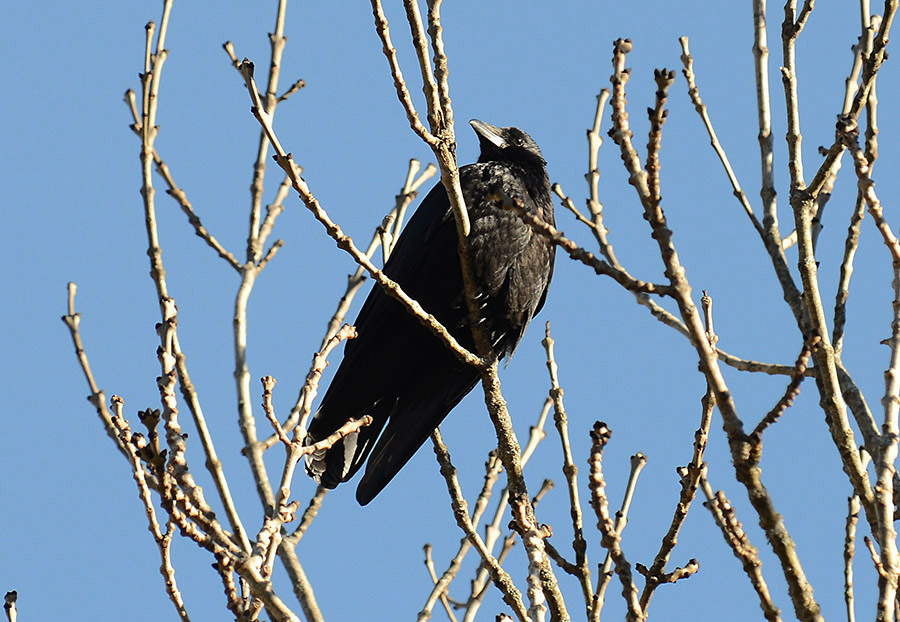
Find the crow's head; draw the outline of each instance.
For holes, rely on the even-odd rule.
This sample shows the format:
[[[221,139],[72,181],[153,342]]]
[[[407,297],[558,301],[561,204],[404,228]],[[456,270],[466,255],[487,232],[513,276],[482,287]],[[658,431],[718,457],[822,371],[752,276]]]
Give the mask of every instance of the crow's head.
[[[497,127],[479,120],[472,119],[470,124],[478,135],[480,143],[481,151],[478,161],[483,162],[500,160],[525,162],[538,164],[542,166],[546,164],[539,148],[533,139],[524,131],[515,127]]]

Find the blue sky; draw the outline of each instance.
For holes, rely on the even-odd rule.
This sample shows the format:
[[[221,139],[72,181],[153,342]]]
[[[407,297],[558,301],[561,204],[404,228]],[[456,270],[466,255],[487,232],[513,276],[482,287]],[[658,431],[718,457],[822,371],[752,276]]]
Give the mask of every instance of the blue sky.
[[[139,147],[122,96],[143,66],[144,23],[160,18],[158,3],[11,3],[0,28],[6,74],[2,110],[3,260],[3,433],[0,437],[0,590],[18,589],[22,619],[176,619],[157,572],[159,562],[127,466],[100,428],[63,323],[67,281],[76,281],[85,345],[100,387],[125,398],[127,416],[158,403],[155,323],[159,316],[148,266],[140,196]],[[742,357],[790,365],[802,345],[760,242],[734,197],[685,91],[677,37],[689,35],[700,91],[747,195],[758,210],[759,166],[750,3],[653,3],[642,3],[446,3],[443,17],[461,164],[477,158],[477,141],[464,121],[472,118],[525,128],[543,149],[550,174],[581,206],[586,195],[586,130],[592,122],[597,91],[608,85],[613,39],[631,37],[629,100],[636,145],[644,153],[654,67],[676,69],[661,153],[663,204],[696,296],[706,288],[714,298],[719,346]],[[705,385],[688,342],[635,305],[629,293],[560,255],[549,300],[500,378],[521,439],[526,438],[549,386],[540,341],[545,320],[552,324],[578,467],[586,466],[590,424],[601,418],[614,430],[604,465],[611,499],[621,498],[631,453],[648,455],[623,541],[629,561],[650,564],[671,517],[679,487],[675,467],[688,461]],[[410,131],[393,89],[368,6],[361,3],[298,3],[288,6],[282,85],[303,77],[308,86],[278,109],[276,130],[330,216],[363,245],[392,206],[411,158],[433,161],[428,148]],[[228,39],[263,71],[276,4],[225,3],[214,11],[195,3],[175,3],[160,98],[158,149],[208,228],[235,254],[244,249],[252,164],[259,130],[240,79],[220,47]],[[430,541],[440,572],[460,540],[433,454],[427,445],[373,504],[359,508],[348,485],[332,493],[298,550],[327,619],[412,619],[430,590],[421,547]],[[261,520],[236,423],[231,315],[238,278],[193,232],[176,205],[160,192],[157,209],[170,289],[179,306],[179,335],[246,526],[255,533]],[[276,376],[275,408],[287,413],[353,265],[293,196],[275,229],[286,245],[261,275],[250,302],[249,361],[256,405],[261,375]],[[841,548],[848,485],[810,382],[794,406],[765,436],[763,478],[794,539],[826,618],[843,616]],[[761,619],[754,594],[706,510],[696,503],[683,530],[673,564],[697,557],[702,570],[689,580],[659,589],[649,612],[660,619]],[[816,148],[831,143],[859,25],[857,7],[817,7],[798,45],[804,159],[809,177],[821,161]],[[888,350],[877,343],[890,334],[891,260],[867,218],[853,280],[844,359],[879,418]],[[600,190],[612,243],[632,275],[662,281],[661,262],[614,145],[608,139],[600,154]],[[442,426],[469,501],[474,498],[493,436],[480,395],[472,394]],[[875,179],[889,221],[896,225],[898,130],[892,111],[899,91],[895,67],[888,61],[879,77],[880,143]],[[558,439],[550,433],[525,471],[533,491],[549,476],[558,484],[537,509],[540,520],[553,526],[555,546],[567,552],[571,535]],[[818,252],[826,308],[830,308],[856,183],[846,160],[828,209]],[[182,541],[175,552],[179,581],[195,621],[222,617],[224,602],[207,554]],[[776,176],[782,226],[789,228],[784,112],[780,75],[780,6],[770,8],[771,83]],[[717,413],[707,455],[712,486],[726,490],[756,547],[766,544],[733,470]],[[754,425],[782,395],[786,379],[746,375],[726,368],[725,374],[746,424]],[[856,564],[857,616],[874,615],[875,574],[862,546]],[[409,80],[417,74],[399,6],[389,6],[393,37]],[[786,619],[793,615],[777,560],[763,552],[763,572]],[[557,225],[591,250],[592,237],[559,207]],[[573,615],[582,611],[576,582],[559,572]],[[614,620],[624,612],[617,584],[610,586],[606,616]],[[524,557],[518,545],[506,565],[523,586]],[[462,597],[475,566],[470,559],[450,594]],[[504,608],[492,589],[481,613],[486,620]],[[295,484],[295,497],[304,504],[314,488],[305,478]],[[270,166],[265,200],[271,200],[281,176]],[[591,563],[602,560],[599,537],[593,532]],[[201,471],[200,447],[191,445],[193,470]],[[267,461],[277,473],[282,457],[276,448]],[[787,253],[796,278],[796,248]]]

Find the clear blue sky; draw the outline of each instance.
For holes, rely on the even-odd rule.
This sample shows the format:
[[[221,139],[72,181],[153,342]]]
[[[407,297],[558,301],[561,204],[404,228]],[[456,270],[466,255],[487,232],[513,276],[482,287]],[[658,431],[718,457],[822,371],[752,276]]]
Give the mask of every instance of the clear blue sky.
[[[127,465],[102,431],[62,322],[68,281],[76,281],[86,349],[101,388],[124,397],[128,416],[158,404],[155,324],[158,312],[148,264],[140,196],[139,150],[121,94],[139,86],[145,22],[159,19],[159,3],[55,2],[9,4],[0,27],[0,47],[5,62],[0,159],[3,199],[3,433],[0,437],[0,590],[18,589],[21,620],[176,619],[157,570],[159,563]],[[592,123],[596,93],[608,83],[613,39],[631,37],[629,98],[636,143],[643,154],[655,67],[678,69],[662,144],[663,202],[698,302],[701,288],[714,295],[719,346],[742,357],[792,364],[801,344],[762,247],[734,197],[685,92],[677,37],[689,35],[701,93],[750,200],[758,207],[759,168],[750,3],[652,3],[446,3],[444,21],[461,164],[475,160],[477,143],[464,121],[473,118],[526,129],[542,147],[552,179],[583,205],[587,159],[585,130]],[[501,377],[521,440],[535,421],[548,385],[540,341],[545,320],[552,323],[578,466],[585,467],[592,421],[604,419],[615,432],[605,460],[610,496],[619,501],[633,452],[650,458],[639,484],[623,546],[630,561],[650,564],[672,515],[679,488],[675,467],[688,461],[705,386],[688,341],[654,320],[615,284],[560,256],[549,301]],[[302,77],[308,86],[278,110],[277,131],[330,216],[363,243],[391,207],[411,157],[431,162],[430,152],[411,132],[396,97],[367,4],[360,3],[292,3],[288,9],[282,85]],[[276,3],[175,4],[168,39],[170,53],[162,80],[157,147],[207,226],[229,250],[243,254],[257,128],[241,80],[220,47],[225,40],[264,69]],[[359,509],[348,485],[331,494],[298,551],[327,619],[413,619],[430,589],[420,547],[431,541],[440,572],[460,541],[433,455],[427,445],[373,504]],[[236,426],[231,320],[237,275],[191,231],[178,207],[160,192],[157,207],[170,288],[179,305],[179,335],[246,525],[255,534],[261,519]],[[277,377],[276,408],[287,413],[353,264],[293,197],[275,229],[286,245],[260,278],[250,302],[250,363],[256,405],[261,375]],[[792,535],[826,618],[843,617],[841,549],[848,487],[809,382],[795,405],[765,437],[763,478]],[[700,573],[686,581],[659,589],[649,613],[660,619],[760,620],[756,597],[705,508],[696,503],[684,528],[672,565],[700,559]],[[818,168],[817,146],[831,143],[858,28],[858,8],[829,4],[816,8],[798,47],[806,171]],[[890,259],[867,218],[854,279],[844,360],[879,416],[891,316]],[[601,193],[616,253],[634,275],[660,282],[661,263],[611,140],[600,151]],[[467,497],[473,500],[494,434],[478,394],[461,403],[443,427]],[[879,76],[880,140],[877,189],[895,228],[899,126],[893,113],[900,90],[893,61]],[[207,555],[185,540],[176,547],[178,578],[194,620],[222,619],[225,601]],[[553,527],[555,546],[568,552],[571,535],[558,439],[550,434],[525,472],[534,491],[547,476],[558,482],[539,507],[539,519]],[[846,160],[825,220],[819,251],[823,290],[830,307],[856,184]],[[769,13],[776,174],[782,223],[790,223],[780,73],[780,6]],[[707,456],[713,486],[726,490],[756,547],[766,544],[733,471],[717,413]],[[786,381],[725,371],[742,417],[752,426],[780,397]],[[875,576],[862,545],[855,568],[859,619],[874,616]],[[786,620],[794,615],[776,559],[763,552],[763,572]],[[390,7],[394,37],[408,78],[416,74],[399,8]],[[560,209],[558,226],[591,249],[591,236]],[[559,571],[573,615],[582,611],[576,581]],[[609,588],[607,619],[618,619],[624,610],[616,582]],[[504,609],[493,589],[481,613],[485,620]],[[474,568],[470,559],[450,594],[462,596]],[[507,565],[524,588],[521,546]],[[314,488],[305,478],[295,484],[295,497],[304,504]],[[602,560],[598,536],[592,531],[591,563]],[[281,178],[270,166],[267,202]],[[201,472],[200,448],[192,445],[194,472]],[[269,470],[278,472],[281,450],[273,450]]]

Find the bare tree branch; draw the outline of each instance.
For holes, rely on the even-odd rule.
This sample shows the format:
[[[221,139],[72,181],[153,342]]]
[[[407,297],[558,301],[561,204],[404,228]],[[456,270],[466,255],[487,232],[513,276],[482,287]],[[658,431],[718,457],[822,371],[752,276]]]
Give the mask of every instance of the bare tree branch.
[[[155,284],[161,313],[164,324],[174,317],[174,302],[169,297],[157,227],[152,170],[155,139],[158,133],[156,118],[159,100],[159,87],[163,65],[168,53],[164,46],[172,0],[165,0],[155,51],[152,51],[152,40],[155,27],[151,21],[146,30],[145,65],[141,78],[142,90],[140,123],[142,182],[142,194],[152,278]],[[234,504],[200,408],[199,401],[188,376],[185,356],[178,343],[176,330],[173,325],[167,328],[170,341],[163,345],[171,348],[172,361],[180,378],[182,390],[188,403],[207,456],[207,463],[234,534],[245,551],[249,550],[249,543]]]
[[[618,536],[622,534],[627,524],[630,507],[636,487],[638,478],[646,463],[647,459],[645,455],[639,452],[630,457],[630,470],[623,499],[619,509],[616,513],[615,526],[615,531]],[[605,602],[605,593],[613,574],[613,558],[608,550],[604,561],[599,567],[599,573],[596,589],[593,596],[589,619],[595,622],[599,622],[602,609]]]
[[[598,528],[603,535],[602,544],[608,550],[623,587],[623,595],[627,607],[626,618],[627,622],[638,622],[644,619],[645,614],[640,604],[630,565],[621,548],[621,538],[609,513],[602,467],[602,453],[611,436],[611,432],[604,422],[596,422],[591,433],[592,443],[590,458],[590,478],[591,504],[598,518]],[[599,615],[599,607],[595,607],[597,613],[595,620]]]
[[[764,234],[763,229],[754,212],[741,186],[726,154],[719,141],[710,119],[706,105],[702,101],[693,70],[693,58],[690,53],[688,37],[682,35],[679,39],[682,49],[681,59],[684,66],[683,73],[688,86],[688,93],[694,106],[704,125],[709,136],[711,145],[719,158],[733,189],[734,196],[737,198],[754,227],[762,238]]]
[[[653,159],[649,155],[647,171],[643,169],[632,142],[626,107],[625,88],[629,75],[625,67],[625,56],[631,49],[631,41],[619,40],[614,44],[612,105],[613,113],[613,130],[610,135],[620,148],[622,159],[630,175],[629,182],[636,190],[644,207],[645,219],[650,223],[653,238],[657,241],[667,277],[672,285],[681,316],[690,332],[691,341],[699,356],[701,369],[715,395],[728,437],[737,477],[745,487],[775,553],[781,562],[798,617],[805,622],[821,621],[820,610],[797,556],[794,543],[761,480],[760,468],[747,449],[748,440],[731,394],[722,376],[716,356],[707,338],[696,307],[691,300],[691,289],[675,248],[657,193],[658,183],[650,178],[659,174]],[[656,77],[658,88],[655,107],[651,111],[650,145],[657,143],[658,129],[665,117],[661,113],[672,74],[657,70]],[[648,147],[648,152],[651,156],[656,148]]]
[[[666,566],[677,542],[678,535],[686,519],[703,474],[705,465],[703,458],[706,447],[716,399],[708,387],[702,401],[702,408],[700,425],[696,431],[691,461],[684,467],[679,467],[678,471],[681,482],[681,490],[674,514],[668,530],[664,536],[659,550],[650,567],[641,572],[646,578],[645,585],[640,600],[641,608],[646,612],[653,594],[658,585],[671,582],[690,575],[685,573],[675,574],[665,572]],[[696,560],[692,560],[693,566],[700,567]]]
[[[900,554],[897,547],[897,533],[894,527],[895,513],[893,481],[896,470],[895,464],[900,446],[900,242],[885,219],[881,203],[876,194],[866,158],[858,142],[858,130],[854,118],[843,116],[838,123],[838,133],[852,156],[856,173],[859,180],[859,192],[864,196],[869,212],[891,255],[893,267],[893,278],[892,285],[894,289],[892,331],[888,343],[891,352],[890,363],[885,373],[885,392],[882,401],[884,412],[881,453],[875,457],[877,480],[874,492],[875,507],[878,515],[878,530],[874,534],[878,540],[880,551],[881,574],[879,585],[878,618],[889,622],[894,620],[900,570]]]
[[[451,461],[449,451],[443,441],[439,430],[435,430],[432,434],[432,438],[435,454],[441,466],[441,473],[444,477],[451,497],[453,512],[457,523],[490,571],[491,577],[496,585],[503,595],[503,599],[511,608],[521,622],[531,619],[521,598],[521,593],[515,586],[511,578],[490,553],[481,538],[478,534],[469,516],[468,507],[462,494],[456,475],[456,470]],[[427,620],[430,616],[430,609],[424,610],[419,615],[419,620]]]
[[[791,380],[783,395],[776,404],[754,429],[750,436],[757,442],[761,442],[761,437],[766,428],[775,423],[786,409],[790,407],[799,393],[799,387],[805,376],[809,359],[813,349],[817,346],[820,340],[816,335],[808,343],[804,343],[803,349],[797,359]]]
[[[707,499],[704,504],[710,511],[721,530],[726,542],[740,562],[758,596],[761,608],[766,619],[770,622],[781,622],[781,611],[775,606],[761,571],[762,562],[759,558],[758,551],[750,542],[739,521],[730,502],[722,491],[714,494],[706,477],[705,470],[701,477],[701,487]]]
[[[554,357],[554,341],[550,334],[550,324],[548,321],[545,325],[545,337],[542,342],[547,354],[547,366],[551,382],[550,395],[554,403],[554,421],[562,443],[563,461],[563,472],[567,483],[570,511],[573,527],[573,549],[575,553],[575,573],[579,580],[585,602],[586,612],[590,615],[593,591],[591,585],[591,576],[587,554],[587,543],[584,536],[582,512],[577,483],[577,468],[574,462],[569,436],[568,419],[563,401],[563,390],[559,384],[558,367]]]
[[[87,400],[94,406],[107,434],[116,445],[118,450],[128,459],[129,452],[119,437],[115,427],[112,422],[112,414],[106,406],[106,400],[104,392],[99,388],[94,378],[83,344],[80,332],[80,326],[81,314],[75,311],[75,297],[77,290],[77,285],[70,281],[67,286],[68,294],[68,313],[61,318],[68,328],[75,348],[75,353],[88,385],[90,392]]]

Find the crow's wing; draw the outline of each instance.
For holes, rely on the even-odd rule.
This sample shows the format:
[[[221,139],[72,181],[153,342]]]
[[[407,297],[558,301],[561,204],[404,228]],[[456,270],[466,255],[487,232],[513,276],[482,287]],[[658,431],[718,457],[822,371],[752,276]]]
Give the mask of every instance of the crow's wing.
[[[326,437],[350,419],[369,414],[374,418],[372,424],[338,442],[331,450],[310,457],[307,462],[309,471],[325,486],[332,487],[352,477],[365,460],[379,434],[405,392],[428,377],[428,367],[439,342],[411,315],[379,286],[375,285],[363,305],[356,322],[358,337],[347,343],[343,359],[309,428],[309,443]],[[434,311],[443,323],[454,321],[450,303],[462,288],[456,250],[456,233],[448,199],[442,184],[436,184],[407,223],[383,271],[429,311]]]
[[[395,412],[390,418],[367,463],[364,475],[357,489],[356,498],[361,505],[365,505],[379,493],[411,458],[459,401],[469,393],[478,381],[479,375],[475,369],[461,362],[445,348],[440,352],[435,351],[427,363],[430,372],[412,380],[398,399]]]

